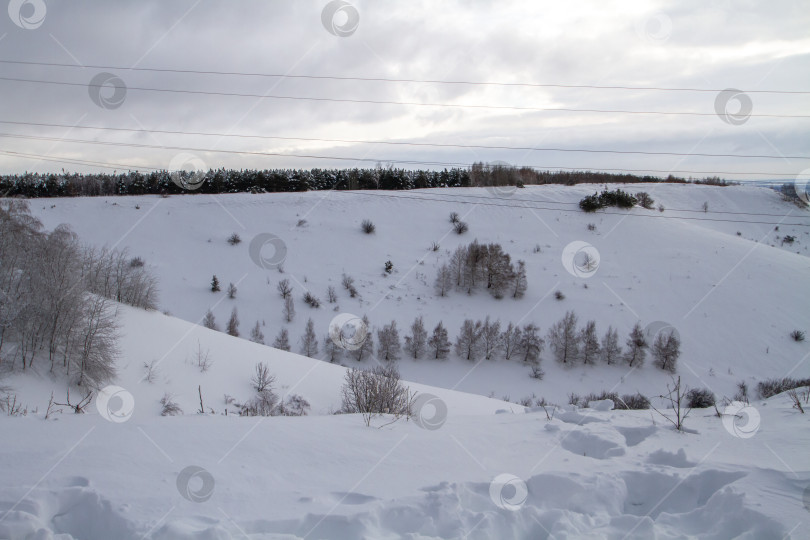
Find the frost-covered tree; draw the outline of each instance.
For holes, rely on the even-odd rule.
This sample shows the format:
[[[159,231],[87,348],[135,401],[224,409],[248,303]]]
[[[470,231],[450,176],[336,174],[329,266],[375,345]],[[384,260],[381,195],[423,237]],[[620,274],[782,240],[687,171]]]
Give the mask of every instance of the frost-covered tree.
[[[265,344],[265,337],[261,329],[259,321],[257,321],[255,325],[252,329],[250,335],[250,340],[256,343]]]
[[[294,301],[292,295],[288,295],[284,300],[283,312],[283,316],[286,322],[292,322],[295,317],[295,310]]]
[[[509,361],[517,352],[518,353],[522,335],[520,328],[515,326],[511,321],[500,337],[503,346],[504,358]]]
[[[405,337],[405,341],[404,348],[407,354],[416,360],[421,357],[425,351],[427,340],[427,332],[424,326],[422,317],[420,316],[415,319],[410,328],[411,334]]]
[[[600,354],[600,345],[596,330],[596,322],[592,320],[586,323],[585,327],[581,330],[579,335],[580,347],[580,360],[585,365],[594,365],[599,358]]]
[[[552,326],[547,334],[548,341],[557,361],[565,365],[573,365],[578,357],[579,351],[579,347],[577,331],[577,317],[573,311],[568,311],[563,318]]]
[[[231,314],[227,324],[226,330],[229,335],[236,337],[240,336],[239,329],[239,322],[237,309],[238,308],[234,307]]]
[[[482,325],[481,321],[474,322],[470,319],[466,319],[463,323],[455,344],[455,351],[458,356],[472,361],[476,360],[480,353],[481,347],[481,339]]]
[[[518,342],[517,354],[526,363],[535,364],[539,363],[541,353],[544,347],[545,341],[539,336],[539,327],[532,323],[523,326],[523,328],[519,333],[520,338]]]
[[[485,359],[490,360],[500,351],[502,347],[500,327],[500,321],[498,320],[491,322],[489,316],[487,316],[481,329],[481,348]]]
[[[616,363],[621,359],[622,349],[618,342],[618,331],[610,326],[606,332],[602,340],[601,349],[601,360],[608,365],[612,365]]]
[[[435,285],[435,290],[439,296],[444,297],[448,295],[453,286],[453,273],[451,269],[447,264],[443,264],[438,270]]]
[[[624,360],[630,367],[641,367],[646,357],[646,350],[648,346],[642,329],[638,321],[631,331],[626,342],[627,349],[624,356]]]
[[[365,339],[362,341],[354,352],[355,359],[359,362],[374,354],[373,333],[369,330],[366,334]],[[365,314],[362,319],[365,328],[370,329],[370,322],[367,316]]]
[[[659,332],[653,344],[652,351],[655,365],[661,369],[673,373],[676,371],[676,366],[678,358],[680,354],[680,341],[674,332],[664,333],[666,332]]]
[[[203,319],[202,324],[207,328],[213,330],[219,331],[219,328],[215,320],[215,318],[211,310],[209,309]]]
[[[517,267],[514,273],[512,285],[512,298],[518,299],[523,297],[527,288],[526,266],[524,261],[520,260],[517,263]]]
[[[272,347],[289,352],[291,349],[289,341],[289,334],[287,328],[281,328],[272,345]]]
[[[435,359],[445,359],[450,351],[451,344],[448,338],[448,334],[442,322],[439,322],[434,329],[428,341],[428,345],[430,349],[431,356]]]
[[[392,321],[391,323],[382,327],[377,333],[378,342],[377,345],[377,356],[382,360],[391,362],[399,360],[401,345],[396,323],[396,321]]]
[[[343,355],[344,349],[336,344],[328,333],[323,339],[324,349],[324,359],[332,363],[339,363]]]
[[[311,318],[306,322],[305,332],[301,339],[301,346],[300,350],[301,354],[313,358],[317,356],[319,352],[318,341],[314,329],[314,322]]]
[[[228,286],[227,290],[227,294],[230,299],[234,299],[236,296],[237,292],[237,288],[231,281]]]

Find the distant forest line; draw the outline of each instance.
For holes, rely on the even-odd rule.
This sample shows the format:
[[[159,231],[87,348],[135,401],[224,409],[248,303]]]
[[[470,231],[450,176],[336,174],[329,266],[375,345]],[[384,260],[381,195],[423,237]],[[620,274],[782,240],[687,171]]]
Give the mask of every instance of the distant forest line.
[[[551,184],[571,185],[585,183],[601,184],[616,183],[651,183],[656,182],[728,185],[734,183],[715,177],[689,179],[672,176],[665,177],[585,171],[540,171],[527,167],[519,168],[497,165],[475,164],[468,168],[454,168],[438,171],[389,168],[343,169],[275,169],[255,170],[211,169],[204,173],[185,171],[177,172],[159,171],[144,173],[131,171],[118,173],[29,173],[0,176],[0,196],[55,197],[95,196],[197,193],[213,194],[226,193],[300,192],[319,190],[403,190],[446,187],[458,187],[517,186]]]

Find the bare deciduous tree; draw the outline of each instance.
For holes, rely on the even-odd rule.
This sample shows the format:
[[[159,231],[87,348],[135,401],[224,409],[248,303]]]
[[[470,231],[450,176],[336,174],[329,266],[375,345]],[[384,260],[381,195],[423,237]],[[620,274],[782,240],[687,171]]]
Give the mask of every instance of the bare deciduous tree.
[[[580,347],[580,359],[584,365],[594,365],[600,356],[600,346],[596,331],[596,322],[592,320],[586,323],[585,327],[581,330],[579,335]]]
[[[231,314],[227,324],[226,330],[228,334],[234,337],[238,337],[240,335],[239,330],[239,322],[237,309],[238,308],[234,307]]]
[[[295,317],[295,309],[293,297],[289,295],[284,299],[283,314],[284,318],[287,323],[292,322]]]
[[[282,298],[285,299],[291,295],[292,291],[292,287],[289,280],[285,278],[279,281],[277,285],[277,289]]]
[[[391,323],[382,327],[377,333],[378,340],[377,349],[377,356],[382,360],[393,362],[398,360],[401,347],[396,321],[392,321]]]
[[[648,346],[642,329],[638,321],[631,331],[626,342],[627,349],[624,356],[625,362],[632,367],[641,367],[646,357],[646,349]]]
[[[608,365],[616,364],[621,358],[622,349],[618,342],[618,331],[609,326],[602,340],[601,349],[601,360]]]
[[[475,361],[479,355],[481,347],[480,345],[481,339],[482,325],[481,321],[474,322],[470,319],[466,319],[463,323],[455,344],[455,351],[457,355],[468,360]]]
[[[373,418],[378,415],[385,414],[393,415],[395,419],[410,415],[411,395],[409,389],[401,383],[399,373],[394,365],[376,366],[370,370],[349,369],[346,373],[342,392],[343,402],[342,411],[346,413],[362,413],[365,425],[369,426]]]
[[[281,328],[272,345],[274,348],[290,352],[291,348],[289,342],[289,336],[287,328]]]
[[[252,329],[250,335],[250,340],[256,343],[265,344],[265,337],[261,329],[259,321],[257,321],[255,325]]]

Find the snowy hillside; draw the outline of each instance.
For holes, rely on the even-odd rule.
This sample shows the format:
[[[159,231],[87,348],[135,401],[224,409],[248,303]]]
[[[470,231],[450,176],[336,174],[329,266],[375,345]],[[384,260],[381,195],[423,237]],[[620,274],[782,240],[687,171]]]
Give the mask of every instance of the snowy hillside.
[[[809,331],[810,227],[792,227],[789,223],[810,225],[810,212],[783,201],[776,192],[765,188],[666,184],[624,186],[629,192],[648,191],[665,212],[640,208],[586,214],[577,207],[578,201],[601,186],[532,186],[519,190],[456,189],[397,192],[353,192],[208,195],[57,199],[36,200],[32,210],[48,228],[67,222],[86,243],[129,248],[132,255],[142,256],[160,278],[160,308],[188,321],[199,322],[210,308],[221,329],[236,306],[244,339],[258,320],[268,344],[282,328],[289,328],[291,349],[297,353],[307,319],[312,317],[319,341],[328,333],[330,321],[340,312],[369,317],[373,331],[395,320],[403,337],[416,316],[422,316],[429,332],[442,320],[453,342],[464,319],[498,319],[503,323],[538,324],[541,336],[570,309],[577,313],[580,325],[594,319],[599,337],[612,325],[622,345],[635,322],[645,326],[660,320],[677,329],[682,341],[679,373],[690,386],[710,387],[718,396],[732,396],[737,383],[787,375],[808,377],[808,367],[800,362],[810,350],[810,342],[796,343],[788,335],[795,329]],[[650,364],[632,371],[622,366],[560,369],[547,347],[541,356],[545,381],[532,380],[525,364],[499,359],[474,363],[454,357],[442,362],[401,359],[398,367],[406,379],[515,401],[533,395],[563,404],[569,392],[584,393],[613,389],[622,393],[660,394],[670,377]],[[513,260],[526,260],[528,289],[524,298],[495,300],[481,289],[470,296],[459,290],[438,298],[433,286],[438,267],[449,259],[452,251],[475,240],[500,243]],[[575,241],[587,242],[599,251],[600,263],[594,275],[583,279],[567,272],[561,259],[566,246]],[[283,242],[283,275],[274,268],[260,268],[250,257],[250,241],[263,233],[273,234]],[[287,278],[293,287],[296,318],[286,324],[276,284]],[[470,229],[461,236],[454,233],[447,217],[457,211]],[[360,297],[352,299],[340,285],[344,272],[354,278]],[[321,309],[312,309],[301,300],[307,290],[322,301]],[[377,226],[374,235],[362,234],[359,223],[367,218]],[[235,299],[228,299],[225,288],[231,281],[239,288]],[[329,285],[339,294],[335,305],[325,301]],[[220,279],[222,292],[210,292],[212,274]],[[235,232],[243,241],[232,247],[226,240]],[[390,275],[383,271],[388,259],[395,265]],[[261,253],[272,259],[275,252],[271,245]],[[794,244],[782,244],[785,235],[795,237]],[[346,365],[358,365],[348,356],[341,361]],[[433,241],[440,245],[438,252],[429,250]],[[559,289],[566,299],[554,300]]]
[[[798,412],[786,394],[757,399],[755,383],[769,378],[810,376],[810,342],[791,339],[792,330],[810,331],[810,250],[810,213],[783,201],[768,188],[665,185],[626,186],[632,192],[646,190],[664,209],[583,213],[576,204],[596,186],[532,186],[512,193],[475,189],[386,192],[51,199],[32,200],[32,211],[49,229],[66,222],[89,244],[122,248],[143,259],[159,278],[161,314],[116,304],[121,333],[115,387],[97,395],[81,416],[62,406],[45,420],[49,398],[64,402],[65,381],[40,368],[3,379],[26,414],[0,414],[0,539],[108,540],[313,539],[650,539],[810,539],[809,415]],[[372,368],[377,362],[344,354],[339,364],[323,360],[331,321],[341,314],[368,315],[373,332],[395,319],[403,337],[416,316],[423,316],[428,333],[441,320],[454,341],[465,318],[538,325],[542,336],[571,309],[579,316],[579,327],[594,319],[600,337],[612,325],[622,345],[634,324],[668,323],[682,338],[677,373],[688,387],[705,388],[717,395],[719,408],[692,409],[679,432],[672,427],[677,415],[660,396],[674,380],[649,359],[641,368],[622,364],[562,367],[547,346],[541,355],[542,380],[530,377],[530,366],[515,358],[468,361],[453,353],[446,360],[401,358],[397,363],[407,386],[421,397],[413,418],[377,417],[368,428],[359,414],[337,414],[347,367]],[[474,241],[500,243],[513,260],[526,262],[528,289],[521,299],[454,290],[442,298],[433,287],[437,272],[455,249]],[[302,396],[310,405],[309,416],[241,417],[237,407],[256,393],[250,380],[257,362],[268,365],[278,397]],[[568,395],[605,391],[647,395],[657,410],[613,410],[610,401],[591,402],[587,408],[568,405]],[[565,248],[575,241],[587,242],[598,252],[598,263],[585,274],[573,270]],[[268,344],[283,327],[289,330],[292,353],[248,341],[256,321]],[[241,321],[238,338],[199,324],[209,308],[222,329],[235,307]],[[313,358],[297,354],[307,320],[312,317],[321,352]],[[282,278],[292,282],[296,317],[287,323],[276,286]],[[720,402],[734,395],[741,380],[750,387],[750,404]],[[470,230],[456,235],[447,217],[457,211]],[[353,276],[359,295],[353,299],[340,284],[343,273]],[[182,410],[177,416],[160,416],[165,395]],[[280,239],[258,251],[250,249],[256,237]],[[312,309],[301,299],[308,290],[322,301]],[[360,231],[364,218],[376,224],[374,235]],[[337,291],[336,303],[326,301],[329,285]],[[225,292],[231,281],[238,289],[233,300]],[[534,394],[531,408],[515,403]],[[223,290],[209,290],[215,273]],[[231,246],[227,240],[235,232],[243,241]],[[559,406],[534,406],[542,398]],[[71,404],[82,398],[71,389]]]

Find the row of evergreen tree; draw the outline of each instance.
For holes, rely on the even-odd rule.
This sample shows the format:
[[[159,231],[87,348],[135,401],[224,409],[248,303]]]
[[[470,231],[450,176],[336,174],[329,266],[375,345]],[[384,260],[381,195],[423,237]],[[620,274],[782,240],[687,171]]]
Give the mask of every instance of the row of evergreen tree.
[[[254,170],[212,169],[203,173],[158,171],[143,173],[137,171],[102,173],[26,173],[0,176],[0,194],[5,196],[48,197],[133,195],[153,194],[263,192],[299,192],[315,190],[401,190],[446,187],[496,186],[520,186],[533,184],[624,183],[655,182],[671,182],[684,183],[692,180],[670,176],[666,178],[586,171],[539,171],[528,167],[520,168],[487,165],[478,163],[469,168],[455,168],[440,170],[412,170],[389,167],[341,169],[282,169]],[[201,186],[190,192],[181,187],[187,183]]]
[[[660,332],[649,344],[640,323],[635,324],[625,342],[625,349],[620,345],[618,331],[610,325],[600,341],[594,320],[587,321],[584,327],[578,329],[578,316],[570,310],[564,317],[550,328],[545,339],[540,336],[540,328],[532,322],[521,327],[510,322],[503,330],[500,321],[486,317],[484,321],[467,319],[463,322],[454,344],[450,340],[447,330],[440,321],[429,334],[420,315],[414,320],[403,342],[395,320],[376,330],[376,348],[373,335],[370,331],[355,350],[348,351],[337,345],[329,334],[322,337],[323,349],[322,355],[313,319],[307,321],[304,334],[300,339],[298,352],[303,355],[336,363],[348,356],[359,362],[375,355],[380,361],[393,362],[400,360],[404,354],[408,358],[446,359],[452,349],[458,357],[471,361],[503,359],[517,359],[534,366],[539,366],[541,354],[547,342],[555,359],[564,366],[605,364],[609,365],[622,364],[636,368],[642,367],[650,348],[656,367],[674,373],[680,353],[680,340],[674,332]],[[282,328],[271,345],[276,348],[290,352],[291,347],[288,329]],[[229,334],[239,337],[237,312],[234,307],[226,329]],[[265,337],[257,321],[250,334],[251,341],[265,344]],[[203,319],[206,327],[219,330],[210,310]],[[362,320],[366,328],[370,328],[369,318],[365,315]]]

